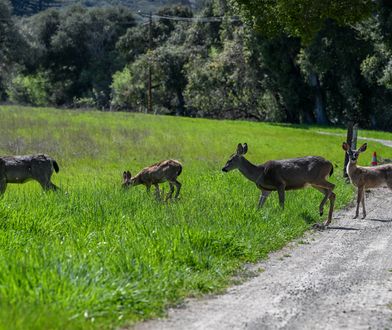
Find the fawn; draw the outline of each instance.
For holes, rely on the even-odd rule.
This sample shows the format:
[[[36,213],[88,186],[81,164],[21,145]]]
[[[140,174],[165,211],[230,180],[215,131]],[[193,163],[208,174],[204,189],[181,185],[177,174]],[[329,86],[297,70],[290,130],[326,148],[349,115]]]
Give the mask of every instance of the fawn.
[[[126,188],[132,186],[136,186],[142,184],[146,186],[147,192],[149,192],[151,185],[155,185],[157,198],[161,198],[160,197],[159,183],[162,183],[168,181],[170,188],[169,194],[166,199],[167,200],[171,198],[175,189],[174,186],[177,188],[175,198],[178,198],[180,191],[181,187],[181,183],[177,181],[177,177],[182,173],[182,167],[181,163],[176,160],[165,160],[147,167],[142,170],[136,175],[132,178],[130,171],[123,171],[123,187]]]

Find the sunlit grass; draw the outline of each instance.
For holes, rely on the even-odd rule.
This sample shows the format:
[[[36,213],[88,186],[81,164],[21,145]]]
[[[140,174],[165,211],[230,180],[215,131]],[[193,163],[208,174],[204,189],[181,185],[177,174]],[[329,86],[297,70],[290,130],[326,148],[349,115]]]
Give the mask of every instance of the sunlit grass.
[[[48,153],[60,163],[60,173],[53,175],[53,181],[62,188],[60,193],[43,193],[37,183],[10,185],[0,204],[0,327],[7,329],[69,329],[110,328],[161,315],[167,307],[187,296],[220,290],[230,283],[230,276],[242,263],[256,261],[301,234],[319,219],[318,207],[323,195],[311,189],[287,193],[285,211],[280,210],[276,194],[272,194],[262,210],[256,210],[259,190],[238,172],[222,173],[220,169],[240,141],[249,144],[248,158],[257,164],[270,159],[309,155],[321,155],[331,160],[337,167],[331,180],[336,183],[337,207],[347,204],[352,197],[352,188],[341,179],[343,153],[340,138],[335,136],[320,136],[311,130],[248,122],[218,121],[118,113],[84,112],[16,107],[0,107],[0,154]],[[184,185],[179,200],[167,203],[156,201],[153,194],[147,195],[143,186],[124,191],[120,188],[122,170],[129,169],[134,173],[147,165],[166,158],[176,158],[184,164],[184,171],[178,179]],[[387,153],[387,148],[376,145]]]

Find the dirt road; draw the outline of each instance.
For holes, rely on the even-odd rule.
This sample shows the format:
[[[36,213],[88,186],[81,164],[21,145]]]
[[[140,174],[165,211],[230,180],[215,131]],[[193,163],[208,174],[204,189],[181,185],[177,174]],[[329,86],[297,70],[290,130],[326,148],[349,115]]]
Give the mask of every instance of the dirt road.
[[[300,241],[291,244],[279,252],[272,254],[268,260],[255,265],[255,269],[262,267],[265,271],[243,284],[229,289],[225,294],[199,300],[190,300],[181,308],[170,310],[168,319],[152,321],[137,325],[136,329],[260,329],[392,329],[392,192],[385,189],[378,189],[367,196],[368,219],[353,220],[354,208],[349,208],[336,214],[330,229],[320,232],[310,233]]]

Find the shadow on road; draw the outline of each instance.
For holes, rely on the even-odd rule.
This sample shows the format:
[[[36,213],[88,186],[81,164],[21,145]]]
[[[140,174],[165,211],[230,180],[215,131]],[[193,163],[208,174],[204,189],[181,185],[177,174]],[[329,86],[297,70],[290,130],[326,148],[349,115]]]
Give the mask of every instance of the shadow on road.
[[[332,230],[340,230],[355,231],[359,230],[361,229],[351,227],[335,226],[330,226],[325,229]]]
[[[386,223],[392,222],[392,219],[380,219],[368,218],[364,220],[370,221],[374,221]]]

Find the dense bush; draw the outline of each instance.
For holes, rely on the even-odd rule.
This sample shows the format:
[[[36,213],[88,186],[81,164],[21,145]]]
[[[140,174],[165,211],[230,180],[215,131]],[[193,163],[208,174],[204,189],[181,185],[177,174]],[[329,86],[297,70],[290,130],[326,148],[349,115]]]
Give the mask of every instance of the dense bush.
[[[50,86],[49,79],[42,73],[36,73],[38,74],[26,76],[18,75],[12,79],[7,92],[11,101],[17,103],[26,104],[30,104],[38,106],[47,104],[50,102],[49,98],[49,94]]]

